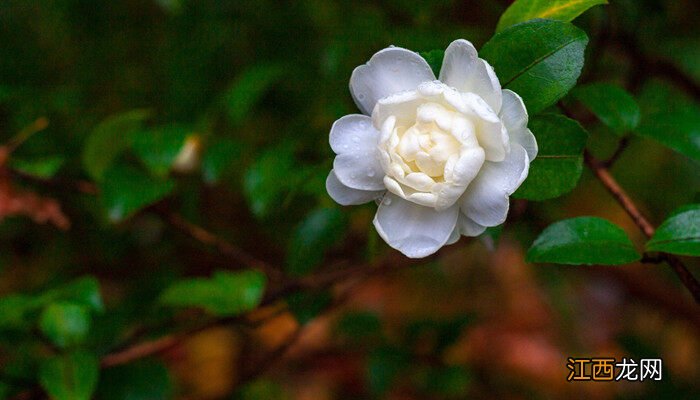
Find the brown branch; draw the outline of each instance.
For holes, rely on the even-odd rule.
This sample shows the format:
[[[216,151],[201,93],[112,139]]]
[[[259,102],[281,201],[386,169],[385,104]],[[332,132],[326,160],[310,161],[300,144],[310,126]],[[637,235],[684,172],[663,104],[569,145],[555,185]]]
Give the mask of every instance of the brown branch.
[[[655,229],[649,221],[644,217],[635,204],[610,173],[603,163],[594,158],[588,151],[584,151],[584,160],[588,166],[607,190],[618,202],[648,239],[653,236]],[[669,264],[674,272],[679,278],[683,284],[691,293],[698,304],[700,304],[700,283],[680,260],[671,254],[661,253],[661,258]]]
[[[616,148],[610,157],[604,161],[601,162],[605,168],[610,169],[624,152],[627,148],[629,144],[630,138],[629,136],[623,136],[620,140]]]
[[[259,269],[267,275],[269,279],[278,281],[283,279],[283,275],[280,270],[260,260],[238,247],[197,225],[190,223],[177,213],[167,213],[162,216],[174,227],[196,240],[204,244],[215,248],[223,254],[240,263],[244,266]]]

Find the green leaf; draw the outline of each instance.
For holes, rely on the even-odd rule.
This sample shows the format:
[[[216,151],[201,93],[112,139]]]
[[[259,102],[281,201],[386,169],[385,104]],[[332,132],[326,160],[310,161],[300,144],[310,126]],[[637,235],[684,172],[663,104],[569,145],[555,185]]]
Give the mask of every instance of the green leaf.
[[[435,75],[435,76],[439,76],[442,64],[444,57],[444,50],[438,49],[434,49],[434,50],[418,53],[427,61]]]
[[[339,241],[345,233],[347,221],[344,213],[336,208],[321,208],[310,213],[295,229],[288,247],[287,258],[287,271],[292,275],[303,275],[310,272],[321,263],[327,250]]]
[[[248,115],[255,105],[260,101],[263,96],[272,86],[276,82],[284,75],[285,70],[282,66],[276,65],[255,65],[241,73],[225,95],[225,102],[227,109],[229,118],[232,124],[237,125],[241,123]]]
[[[511,89],[522,97],[530,114],[534,115],[557,102],[575,85],[584,63],[584,52],[588,39],[584,31],[567,22],[537,19],[513,26],[497,34],[486,43],[479,54],[492,65],[503,88]]]
[[[48,292],[43,296],[46,301],[65,300],[81,305],[85,306],[96,312],[104,312],[104,306],[100,292],[99,282],[95,277],[87,276],[75,280],[61,287]]]
[[[84,167],[90,176],[96,180],[101,180],[105,172],[113,162],[128,146],[133,132],[141,128],[142,124],[150,115],[150,111],[139,109],[112,116],[108,118],[95,127],[87,139],[83,149],[82,159]]]
[[[578,217],[557,222],[546,228],[535,241],[525,257],[528,262],[579,265],[590,265],[594,264],[611,265],[625,264],[639,260],[640,256],[624,231],[620,228],[608,221],[597,217]]]
[[[316,318],[332,303],[332,295],[327,291],[322,291],[317,293],[313,292],[299,292],[293,293],[287,297],[288,308],[300,324],[304,325]]]
[[[528,176],[521,186],[513,195],[514,197],[532,200],[543,200],[558,197],[570,191],[575,188],[583,168],[583,150],[586,144],[588,135],[578,122],[558,114],[543,114],[532,118],[529,123],[529,127],[536,137],[539,149],[538,155],[530,165]]]
[[[679,153],[700,162],[700,109],[696,107],[689,107],[681,109],[644,116],[644,121],[634,133],[651,138]]]
[[[134,152],[146,166],[153,175],[161,177],[167,176],[173,163],[184,145],[187,138],[192,132],[188,129],[184,127],[176,125],[171,125],[145,130],[135,131],[133,135],[132,144],[132,148]]]
[[[516,0],[504,13],[499,20],[496,31],[499,32],[513,25],[535,19],[540,18],[556,20],[568,22],[571,21],[593,6],[601,4],[607,4],[607,0]]]
[[[255,270],[237,272],[217,271],[211,279],[203,278],[190,279],[177,282],[164,291],[160,298],[160,302],[165,305],[179,307],[200,307],[215,315],[237,315],[253,309],[260,303],[265,289],[266,279],[264,274]]]
[[[86,337],[89,331],[91,320],[89,312],[86,306],[67,302],[58,302],[52,304],[45,308],[40,317],[39,322],[39,326],[43,334],[57,346],[61,348],[71,347],[80,344]]]
[[[227,171],[237,162],[241,155],[243,145],[238,140],[226,138],[222,138],[214,141],[208,145],[202,160],[202,172],[204,180],[208,183],[213,183],[218,182]]]
[[[9,329],[22,329],[28,326],[28,322],[25,320],[26,314],[36,307],[33,297],[22,295],[13,295],[1,298],[0,299],[0,330]]]
[[[171,399],[173,395],[173,385],[166,366],[161,362],[146,360],[104,370],[100,379],[96,397],[103,400],[162,400]]]
[[[97,384],[99,369],[99,362],[96,356],[92,354],[84,352],[75,352],[75,353],[54,357],[46,360],[41,364],[39,374],[39,380],[42,387],[53,400],[89,400],[92,396]]]
[[[575,88],[572,93],[574,97],[582,103],[600,120],[607,126],[620,136],[637,128],[641,115],[639,106],[634,99],[629,93],[615,85],[603,83],[594,83]]]
[[[170,194],[176,186],[172,180],[165,180],[152,177],[136,168],[124,163],[116,163],[104,173],[104,179],[100,185],[101,199],[110,219],[116,223],[129,217],[145,207],[161,200]]]
[[[361,344],[364,342],[376,342],[382,338],[382,322],[377,314],[370,312],[359,312],[350,312],[346,314],[338,321],[336,329],[337,335],[354,344]]]
[[[16,156],[11,157],[9,163],[12,168],[26,174],[41,178],[52,178],[65,162],[65,157],[56,155],[58,156],[49,156],[33,159],[23,159],[15,157]]]
[[[291,191],[296,189],[299,181],[299,167],[296,162],[291,146],[282,145],[265,152],[249,167],[244,176],[244,192],[249,205],[253,213],[260,218],[266,217],[274,211],[279,209],[285,200],[285,196]]]
[[[372,392],[377,395],[382,395],[390,389],[401,373],[410,365],[411,359],[402,349],[388,346],[384,346],[377,349],[369,355],[367,369],[368,377],[367,375],[369,385]]]
[[[652,238],[648,241],[646,246],[648,251],[657,251],[675,254],[693,256],[700,256],[700,204],[694,204],[692,205],[683,207],[675,212],[659,226]]]

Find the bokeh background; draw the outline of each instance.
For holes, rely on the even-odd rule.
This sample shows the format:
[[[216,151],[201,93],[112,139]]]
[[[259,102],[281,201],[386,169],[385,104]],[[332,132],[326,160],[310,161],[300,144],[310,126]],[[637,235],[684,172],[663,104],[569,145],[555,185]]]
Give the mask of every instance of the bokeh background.
[[[198,310],[180,311],[157,304],[162,290],[183,277],[208,277],[215,271],[260,267],[306,280],[246,317],[213,324],[149,356],[101,370],[96,399],[431,399],[486,398],[521,399],[589,397],[604,399],[691,399],[700,397],[700,310],[665,264],[614,267],[576,267],[525,264],[524,253],[543,227],[562,218],[586,215],[602,216],[622,226],[641,248],[645,238],[587,170],[575,191],[545,202],[514,201],[505,226],[445,248],[425,262],[410,262],[381,242],[371,224],[376,205],[346,208],[335,205],[325,192],[324,181],[333,161],[327,135],[334,119],[356,111],[347,86],[352,69],[389,44],[421,51],[444,48],[455,38],[467,38],[479,48],[491,35],[509,0],[365,1],[307,0],[283,1],[161,0],[1,0],[0,5],[0,140],[13,152],[3,160],[0,175],[0,296],[37,296],[82,276],[96,277],[106,309],[94,315],[84,346],[101,355],[194,326],[208,315]],[[642,109],[642,124],[673,108],[697,109],[700,98],[700,2],[689,0],[612,0],[610,6],[596,7],[575,21],[591,37],[581,82],[612,81],[633,92]],[[660,223],[674,208],[698,200],[698,164],[647,139],[635,137],[611,171],[653,223]],[[19,334],[5,328],[0,329],[0,395],[43,396],[24,381],[34,375],[42,359],[57,352],[34,327]],[[566,357],[663,358],[663,381],[641,383],[567,382]],[[617,139],[570,99],[571,106],[590,131],[589,149],[603,159],[615,149]],[[686,259],[688,268],[700,274],[698,260]]]

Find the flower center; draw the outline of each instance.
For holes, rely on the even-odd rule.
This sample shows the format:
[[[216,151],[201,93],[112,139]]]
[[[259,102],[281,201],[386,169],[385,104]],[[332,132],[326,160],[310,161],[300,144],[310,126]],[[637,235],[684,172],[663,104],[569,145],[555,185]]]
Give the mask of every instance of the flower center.
[[[483,151],[477,141],[474,124],[469,116],[457,111],[450,105],[424,98],[418,101],[414,98],[384,120],[381,127],[382,135],[378,145],[382,159],[382,165],[386,174],[385,184],[391,192],[416,203],[440,209],[454,204],[473,177],[471,173],[464,174],[465,166],[476,165],[476,173],[483,162]]]

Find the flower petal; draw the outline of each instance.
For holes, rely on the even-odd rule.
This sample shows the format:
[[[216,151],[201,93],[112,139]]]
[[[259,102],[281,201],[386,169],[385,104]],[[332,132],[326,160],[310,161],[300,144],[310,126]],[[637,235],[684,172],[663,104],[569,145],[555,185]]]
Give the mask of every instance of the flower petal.
[[[448,240],[445,244],[446,245],[450,245],[455,243],[459,240],[461,236],[459,226],[456,226],[450,235],[449,239]]]
[[[485,61],[479,58],[476,49],[468,40],[460,39],[452,42],[446,50],[440,74],[439,80],[450,86],[455,88],[461,92],[471,92],[476,94],[483,98],[492,109],[497,112],[501,109],[502,97],[500,84],[491,66]]]
[[[331,147],[336,154],[366,154],[377,147],[380,133],[372,126],[372,122],[369,116],[358,114],[350,114],[342,117],[334,122],[330,132],[329,139]]]
[[[527,176],[529,168],[529,159],[525,150],[519,144],[513,144],[510,152],[502,162],[485,162],[479,174],[469,186],[460,200],[461,210],[471,219],[478,224],[486,226],[495,226],[504,222],[509,208],[509,196],[517,189]]]
[[[432,208],[422,206],[403,199],[391,193],[387,193],[382,200],[374,220],[374,224],[380,236],[392,247],[400,251],[407,256],[413,258],[425,257],[436,252],[447,242],[456,226],[459,209],[457,205],[442,211],[437,211]]]
[[[503,89],[503,105],[499,115],[508,131],[509,135],[511,141],[520,144],[527,151],[530,161],[534,160],[538,152],[538,148],[536,140],[531,131],[527,129],[528,119],[528,114],[525,106],[520,96],[511,90]]]
[[[475,222],[470,218],[465,215],[464,213],[460,212],[458,219],[457,226],[459,228],[460,234],[465,236],[472,237],[478,236],[482,234],[486,230],[486,226],[481,225]]]
[[[384,177],[384,173],[379,160],[378,150],[375,149],[372,153],[363,154],[359,153],[353,154],[341,154],[336,156],[333,164],[333,168],[339,181],[350,188],[368,191],[386,190],[383,181]]]
[[[485,150],[485,159],[488,161],[502,161],[506,156],[509,150],[509,138],[508,133],[497,114],[486,104],[482,98],[472,93],[463,93],[461,97],[465,104],[469,107],[471,112],[476,115],[474,122],[476,130],[476,134],[479,144]]]
[[[382,197],[384,191],[367,191],[350,188],[341,183],[335,174],[334,170],[331,170],[326,181],[326,189],[331,198],[341,205],[357,205],[366,203]]]
[[[409,50],[397,47],[389,47],[378,52],[364,65],[359,66],[353,71],[350,81],[350,90],[355,102],[362,112],[367,115],[371,114],[376,103],[380,99],[399,92],[415,89],[420,83],[434,80],[435,77],[429,65],[419,54]]]

